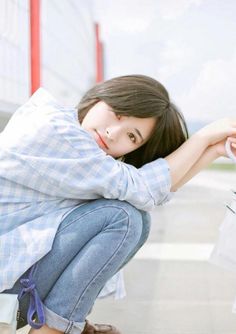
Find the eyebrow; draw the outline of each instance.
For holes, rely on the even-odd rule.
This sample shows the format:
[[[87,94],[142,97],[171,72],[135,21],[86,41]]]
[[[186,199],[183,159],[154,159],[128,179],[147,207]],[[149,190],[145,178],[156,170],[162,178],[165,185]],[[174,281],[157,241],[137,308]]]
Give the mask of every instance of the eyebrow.
[[[136,127],[135,130],[135,131],[141,139],[142,143],[144,140],[141,133],[140,132]]]

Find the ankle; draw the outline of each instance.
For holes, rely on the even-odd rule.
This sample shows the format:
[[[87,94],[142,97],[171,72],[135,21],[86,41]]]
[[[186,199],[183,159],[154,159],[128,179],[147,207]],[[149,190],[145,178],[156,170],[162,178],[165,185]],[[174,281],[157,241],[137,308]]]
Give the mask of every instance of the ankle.
[[[30,329],[29,334],[63,334],[63,332],[51,328],[46,325],[45,325],[39,329],[35,329],[31,328],[31,331]]]

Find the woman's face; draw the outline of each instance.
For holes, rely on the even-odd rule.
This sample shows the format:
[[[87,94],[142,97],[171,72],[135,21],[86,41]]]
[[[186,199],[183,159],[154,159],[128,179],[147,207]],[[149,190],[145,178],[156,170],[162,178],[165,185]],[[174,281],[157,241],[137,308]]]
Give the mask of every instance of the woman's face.
[[[115,158],[120,157],[130,152],[135,150],[147,142],[154,128],[156,122],[154,118],[139,118],[130,116],[116,115],[108,105],[102,101],[98,101],[88,112],[84,118],[81,125],[86,130],[91,134],[101,149],[105,151],[109,155]]]

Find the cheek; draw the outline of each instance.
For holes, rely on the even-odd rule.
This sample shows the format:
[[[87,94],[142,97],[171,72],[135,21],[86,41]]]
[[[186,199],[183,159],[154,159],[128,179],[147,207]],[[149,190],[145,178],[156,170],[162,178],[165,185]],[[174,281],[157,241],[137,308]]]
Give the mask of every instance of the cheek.
[[[91,113],[89,112],[84,118],[81,125],[82,125],[82,127],[86,129],[90,129],[98,126],[99,122],[96,116],[97,115],[94,115],[91,111]]]
[[[116,157],[119,157],[129,153],[135,150],[136,149],[138,148],[131,143],[130,142],[126,143],[128,142],[125,143],[121,143],[115,148],[114,149],[114,154],[116,154]]]
[[[90,121],[89,122],[90,116],[89,118],[89,113],[87,113],[84,117],[81,123],[82,127],[86,128],[87,127],[87,123],[88,125]]]

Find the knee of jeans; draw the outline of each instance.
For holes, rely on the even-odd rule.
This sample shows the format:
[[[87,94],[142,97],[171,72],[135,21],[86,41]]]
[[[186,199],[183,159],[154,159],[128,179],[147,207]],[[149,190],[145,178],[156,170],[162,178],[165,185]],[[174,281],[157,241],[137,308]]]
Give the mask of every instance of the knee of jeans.
[[[149,213],[150,212],[140,211],[142,216],[143,225],[142,234],[143,243],[145,242],[149,235],[151,227],[151,217]]]
[[[129,230],[129,234],[132,234],[132,239],[134,243],[134,244],[139,241],[141,237],[143,232],[143,216],[140,210],[139,210],[130,204],[124,201],[114,200],[111,201],[115,202],[117,208],[122,211],[122,212],[125,216],[126,219],[123,220],[123,224],[125,224],[126,229]]]

